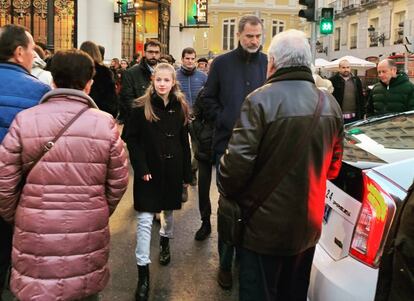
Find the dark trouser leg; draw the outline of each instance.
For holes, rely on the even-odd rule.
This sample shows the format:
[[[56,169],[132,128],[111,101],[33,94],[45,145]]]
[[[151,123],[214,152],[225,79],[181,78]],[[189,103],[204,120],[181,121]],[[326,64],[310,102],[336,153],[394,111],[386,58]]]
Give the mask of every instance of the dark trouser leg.
[[[268,301],[266,298],[265,287],[264,285],[262,272],[260,268],[259,255],[256,253],[243,248],[239,248],[240,263],[239,270],[239,301],[248,301],[259,300]],[[277,272],[275,269],[275,275]]]
[[[292,256],[273,256],[263,255],[241,248],[240,251],[240,272],[239,279],[240,283],[239,294],[240,301],[260,300],[295,301],[306,301],[312,262],[315,249],[316,248],[312,247],[299,254]]]
[[[223,242],[219,236],[218,241],[218,248],[220,265],[220,269],[227,271],[231,271],[232,267],[233,256],[234,250],[234,246],[229,245]]]
[[[210,189],[212,174],[212,163],[204,161],[199,161],[198,164],[199,171],[198,186],[199,208],[200,213],[202,221],[210,221],[211,210]]]
[[[344,117],[344,124],[347,124],[358,120],[358,118],[356,117],[352,118],[345,119]]]
[[[6,283],[7,274],[11,264],[12,237],[13,233],[13,226],[7,223],[0,217],[0,298]]]
[[[315,251],[315,247],[312,247],[294,256],[286,257],[281,276],[278,283],[277,291],[277,300],[282,300],[307,301],[307,293],[309,285],[309,281],[312,263]]]
[[[218,236],[218,248],[220,265],[220,269],[227,271],[231,271],[233,258],[234,248],[234,246],[229,245],[225,243]],[[221,156],[224,155],[221,153],[217,153],[215,154],[216,174],[216,179],[218,179],[219,165]]]
[[[197,175],[198,165],[198,161],[195,157],[195,153],[197,152],[197,144],[195,140],[190,135],[191,141],[191,160],[192,178],[193,178],[192,181],[191,185],[194,186],[197,184]]]

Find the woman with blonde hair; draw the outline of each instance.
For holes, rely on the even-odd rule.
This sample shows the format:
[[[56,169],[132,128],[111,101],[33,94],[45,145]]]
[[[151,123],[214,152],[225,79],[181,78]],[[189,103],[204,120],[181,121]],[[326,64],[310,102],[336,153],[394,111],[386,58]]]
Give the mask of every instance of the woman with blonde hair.
[[[152,222],[155,214],[161,212],[160,246],[159,263],[166,266],[170,261],[169,239],[173,237],[173,210],[181,209],[181,198],[184,184],[186,187],[191,180],[191,165],[187,126],[189,118],[189,110],[184,95],[179,89],[174,68],[165,62],[155,66],[152,82],[144,95],[136,100],[128,123],[129,129],[125,136],[134,173],[134,207],[137,212],[137,236],[136,257],[139,277],[135,296],[136,300],[147,300],[149,288],[149,278],[150,248]]]

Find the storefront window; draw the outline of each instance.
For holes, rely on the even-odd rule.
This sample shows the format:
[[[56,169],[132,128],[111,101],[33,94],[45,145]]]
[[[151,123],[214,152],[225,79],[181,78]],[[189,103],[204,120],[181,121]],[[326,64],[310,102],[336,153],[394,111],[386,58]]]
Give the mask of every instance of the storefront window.
[[[18,24],[27,28],[32,34],[35,41],[43,43],[56,50],[72,48],[76,46],[75,38],[76,34],[75,23],[75,14],[76,0],[0,0],[0,27],[9,24]],[[48,31],[48,21],[52,20],[53,27]]]

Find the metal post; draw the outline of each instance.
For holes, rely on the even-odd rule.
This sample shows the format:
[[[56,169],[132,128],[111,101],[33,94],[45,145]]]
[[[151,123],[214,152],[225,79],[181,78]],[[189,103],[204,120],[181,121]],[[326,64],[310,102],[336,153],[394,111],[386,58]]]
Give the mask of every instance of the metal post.
[[[46,45],[49,50],[53,50],[55,49],[54,36],[54,30],[55,32],[54,23],[54,19],[55,15],[54,10],[54,2],[53,0],[49,0],[47,3],[47,45]]]
[[[318,4],[318,0],[315,0],[315,6],[314,10],[315,16],[315,21],[313,22],[311,22],[311,48],[312,60],[314,63],[316,56],[316,49],[317,31],[317,26],[316,26],[318,19],[318,12],[319,8]]]
[[[316,56],[316,22],[312,22],[311,25],[311,48],[312,60],[314,63]]]
[[[405,42],[405,37],[411,36],[411,20],[406,20],[404,26],[404,44]],[[409,70],[408,66],[409,62],[409,56],[410,54],[407,49],[404,56],[404,71],[407,75]],[[413,43],[412,41],[409,42]]]

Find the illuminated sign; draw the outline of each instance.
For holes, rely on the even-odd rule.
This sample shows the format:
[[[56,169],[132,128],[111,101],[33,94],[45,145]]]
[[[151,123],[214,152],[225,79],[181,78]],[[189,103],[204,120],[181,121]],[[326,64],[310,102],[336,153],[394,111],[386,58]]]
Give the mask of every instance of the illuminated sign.
[[[197,0],[197,24],[206,24],[207,22],[207,14],[208,0]]]
[[[186,25],[208,24],[207,23],[208,5],[208,0],[187,0],[186,4]]]

